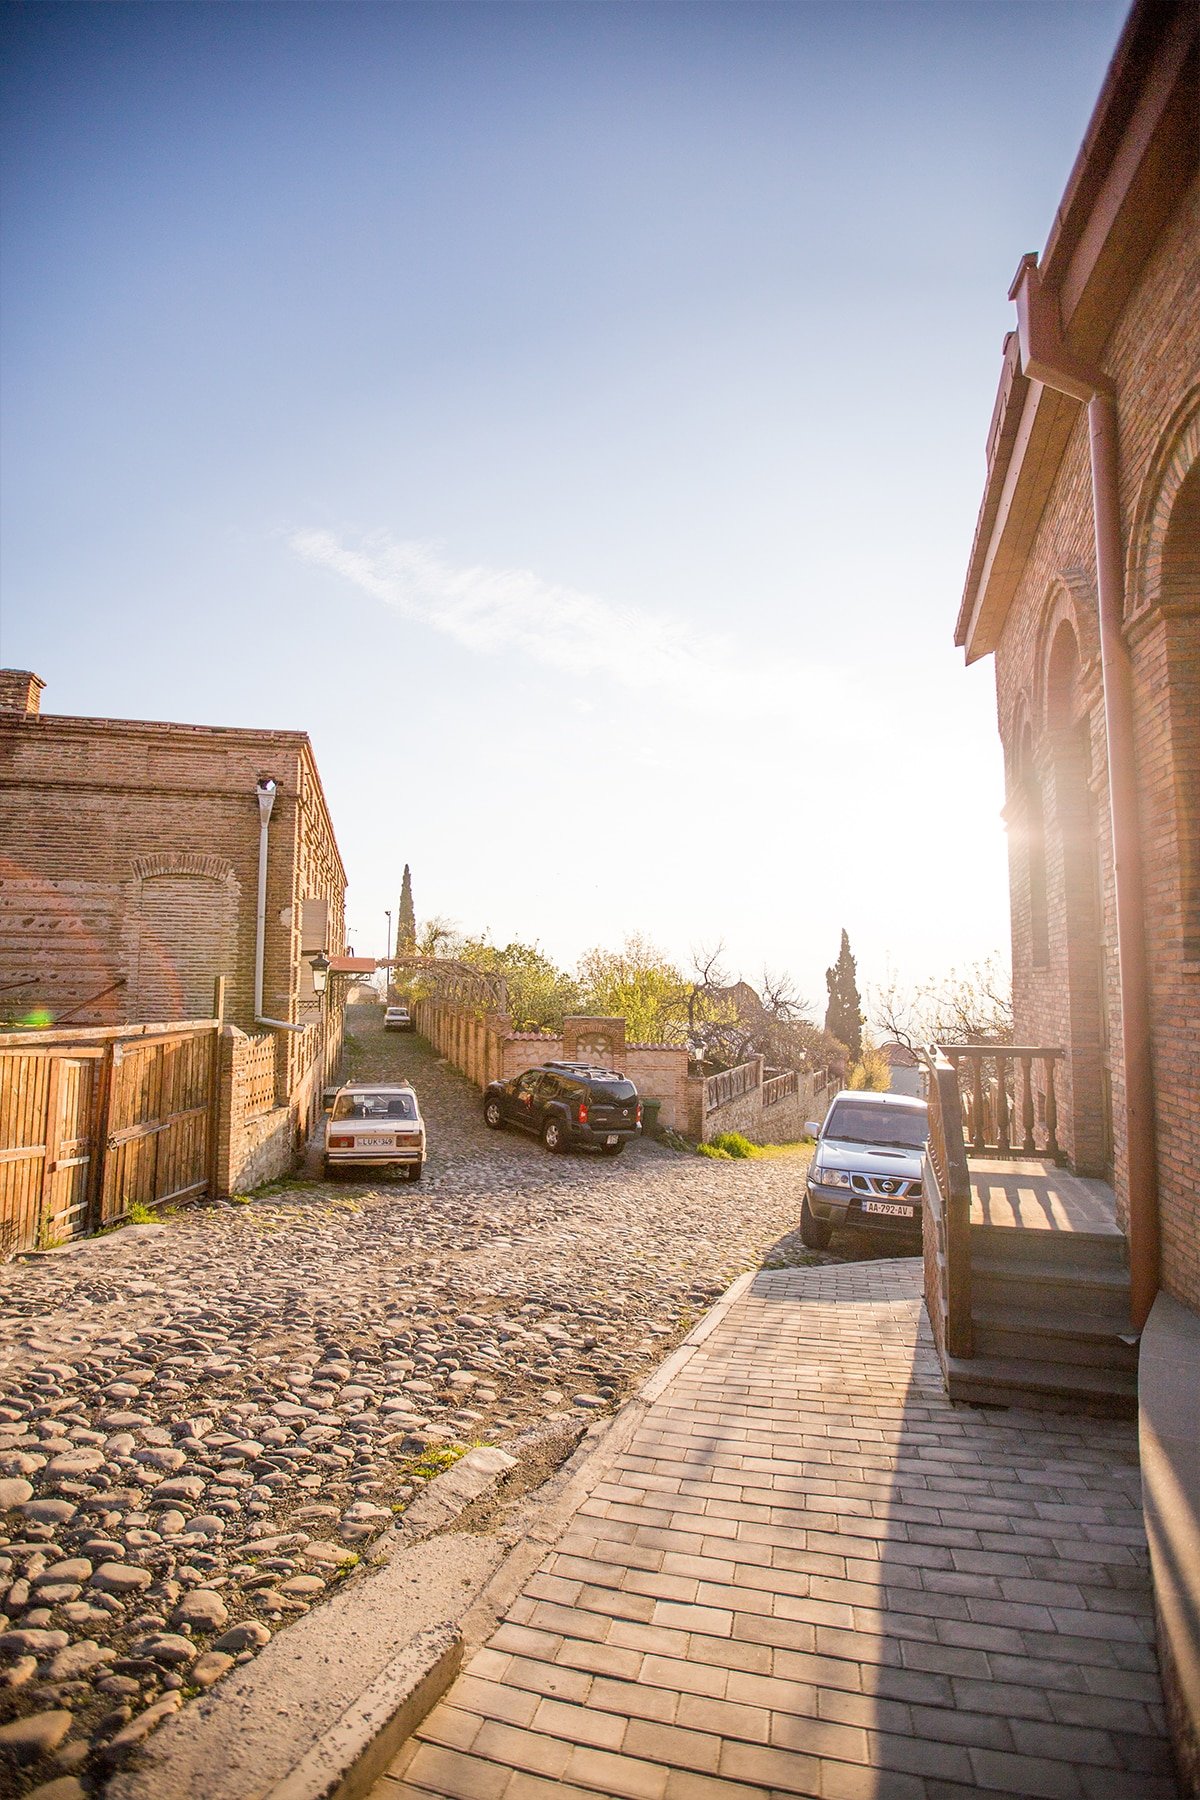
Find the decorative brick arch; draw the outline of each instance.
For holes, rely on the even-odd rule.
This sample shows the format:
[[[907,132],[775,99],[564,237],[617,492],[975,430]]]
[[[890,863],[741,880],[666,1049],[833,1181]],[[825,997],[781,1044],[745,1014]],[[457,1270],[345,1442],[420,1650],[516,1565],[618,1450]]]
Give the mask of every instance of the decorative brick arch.
[[[137,857],[132,861],[131,902],[126,911],[127,960],[131,1009],[134,1017],[147,1020],[210,1016],[213,977],[233,974],[236,966],[240,887],[233,865],[225,858],[201,854],[166,852]]]
[[[212,880],[224,883],[236,892],[240,887],[233,865],[223,858],[207,855],[172,853],[159,853],[135,858],[132,865],[132,871],[135,878],[143,880],[165,877],[189,877]]]
[[[1100,685],[1100,652],[1098,610],[1093,580],[1084,570],[1072,569],[1061,574],[1051,583],[1044,601],[1037,629],[1034,665],[1033,718],[1035,755],[1049,728],[1050,664],[1054,645],[1064,622],[1072,628],[1079,659],[1079,693],[1086,706],[1090,705]]]
[[[1185,480],[1200,460],[1200,385],[1192,389],[1168,425],[1142,488],[1130,541],[1126,585],[1126,618],[1132,621],[1161,603],[1167,543],[1175,504]]]

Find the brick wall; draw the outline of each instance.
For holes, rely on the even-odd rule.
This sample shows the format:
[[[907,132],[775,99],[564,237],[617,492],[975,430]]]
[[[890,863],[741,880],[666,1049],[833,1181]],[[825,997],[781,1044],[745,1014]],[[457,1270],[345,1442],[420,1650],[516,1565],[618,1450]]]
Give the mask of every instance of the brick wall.
[[[1177,1297],[1200,1307],[1200,921],[1200,602],[1200,420],[1195,383],[1200,362],[1200,192],[1195,181],[1164,231],[1102,356],[1118,396],[1122,530],[1128,552],[1127,631],[1133,674],[1150,977],[1164,1284]],[[1100,677],[1093,518],[1086,415],[1080,410],[1034,539],[996,653],[998,716],[1006,753],[1016,1033],[1019,1042],[1068,1047],[1060,1094],[1060,1138],[1077,1168],[1111,1171],[1123,1220],[1129,1216],[1119,998],[1106,749]],[[1040,794],[1044,824],[1047,955],[1037,955],[1031,882],[1037,847],[1029,780]],[[1064,630],[1074,635],[1079,664],[1065,692],[1056,679],[1055,644]]]
[[[319,915],[328,949],[343,949],[345,877],[308,739],[301,733],[261,732],[41,714],[22,705],[32,679],[17,670],[0,682],[0,812],[0,987],[16,1015],[38,1008],[79,1025],[211,1016],[214,977],[224,976],[226,1019],[254,1033],[254,982],[259,824],[256,783],[267,775],[278,784],[269,833],[263,1000],[265,1015],[299,1024],[320,1025],[320,1070],[313,1074],[314,1032],[275,1034],[276,1096],[308,1129],[314,1087],[330,1078],[341,1054],[341,984],[333,983],[323,1003],[314,996],[304,950]]]
[[[491,1080],[512,1078],[548,1060],[578,1060],[577,1056],[564,1056],[564,1037],[545,1034],[512,1032],[506,1015],[480,1014],[427,997],[414,1003],[413,1014],[416,1027],[434,1048],[482,1090]],[[642,1097],[661,1101],[661,1122],[665,1127],[684,1133],[688,1127],[688,1054],[684,1046],[625,1044],[619,1063]],[[566,1020],[563,1034],[577,1052],[581,1042],[594,1042],[598,1028],[619,1026],[622,1041],[625,1021]]]
[[[250,1035],[233,1026],[223,1028],[221,1044],[217,1190],[222,1195],[247,1191],[292,1171],[320,1116],[330,1050],[329,1036],[315,1026],[294,1041],[297,1051],[276,1032]]]

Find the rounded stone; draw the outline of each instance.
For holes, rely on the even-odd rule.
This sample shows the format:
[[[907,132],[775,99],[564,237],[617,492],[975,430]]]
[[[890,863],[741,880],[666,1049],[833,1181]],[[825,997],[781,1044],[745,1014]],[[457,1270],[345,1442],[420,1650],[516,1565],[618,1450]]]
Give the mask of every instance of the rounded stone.
[[[100,1666],[114,1660],[116,1652],[109,1648],[103,1647],[93,1640],[84,1640],[59,1651],[51,1664],[49,1673],[52,1680],[74,1680],[89,1674]]]
[[[261,1648],[270,1640],[271,1633],[268,1628],[257,1621],[248,1620],[235,1625],[224,1633],[212,1647],[214,1651],[236,1655],[243,1652]]]
[[[196,1655],[196,1646],[187,1638],[179,1634],[159,1633],[145,1640],[137,1646],[135,1654],[152,1658],[156,1662],[169,1666],[173,1666],[190,1663]]]
[[[0,1479],[0,1511],[16,1508],[31,1500],[34,1492],[32,1484],[21,1476]]]
[[[193,1629],[208,1632],[220,1630],[228,1621],[228,1609],[220,1595],[214,1591],[198,1588],[183,1596],[175,1608],[172,1617],[172,1622],[178,1625],[187,1625]]]
[[[106,1459],[102,1451],[94,1449],[78,1449],[52,1457],[45,1473],[50,1477],[74,1479],[90,1474],[102,1466]]]
[[[54,1779],[27,1793],[26,1800],[87,1800],[84,1788],[75,1776],[65,1776]]]
[[[0,1728],[0,1749],[6,1750],[20,1761],[30,1761],[53,1752],[67,1734],[73,1722],[73,1714],[65,1710],[49,1710],[12,1721]]]
[[[31,1654],[38,1656],[65,1648],[69,1640],[66,1632],[38,1627],[25,1627],[0,1633],[0,1654],[19,1655]]]
[[[67,1500],[47,1498],[27,1501],[20,1507],[26,1519],[38,1524],[58,1525],[67,1523],[74,1517],[78,1509],[75,1504]]]
[[[82,1557],[65,1559],[52,1565],[35,1578],[35,1585],[40,1587],[43,1583],[64,1582],[83,1582],[93,1573],[93,1566],[90,1560]]]
[[[106,1562],[92,1575],[90,1585],[115,1596],[123,1596],[141,1591],[150,1585],[152,1577],[149,1571],[129,1565],[113,1562]]]
[[[189,1672],[189,1680],[198,1687],[207,1688],[217,1681],[233,1664],[234,1658],[225,1652],[209,1651],[198,1657]]]

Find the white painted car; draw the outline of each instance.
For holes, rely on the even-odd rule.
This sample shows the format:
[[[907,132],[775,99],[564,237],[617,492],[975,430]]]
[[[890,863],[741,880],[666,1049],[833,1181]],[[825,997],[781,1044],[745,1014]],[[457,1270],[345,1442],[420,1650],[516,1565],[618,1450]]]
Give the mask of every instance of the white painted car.
[[[408,1082],[376,1083],[354,1082],[344,1085],[335,1096],[326,1129],[324,1171],[327,1179],[344,1169],[358,1171],[396,1167],[405,1169],[409,1180],[419,1181],[426,1158],[426,1133],[416,1093]]]
[[[393,1005],[386,1008],[383,1025],[385,1031],[391,1030],[410,1031],[414,1029],[413,1021],[407,1007],[400,1005]]]

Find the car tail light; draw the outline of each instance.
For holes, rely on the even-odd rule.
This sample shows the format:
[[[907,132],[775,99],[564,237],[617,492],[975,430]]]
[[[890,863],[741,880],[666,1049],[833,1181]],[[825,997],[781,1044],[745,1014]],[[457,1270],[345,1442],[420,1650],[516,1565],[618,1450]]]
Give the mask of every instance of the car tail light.
[[[337,1135],[328,1137],[328,1149],[350,1149],[354,1147],[354,1136]]]
[[[639,1100],[636,1110],[636,1123],[641,1126],[643,1115],[643,1107],[641,1102]]]
[[[588,1120],[588,1108],[586,1102],[581,1102],[578,1107],[577,1120],[579,1124],[586,1124]]]

